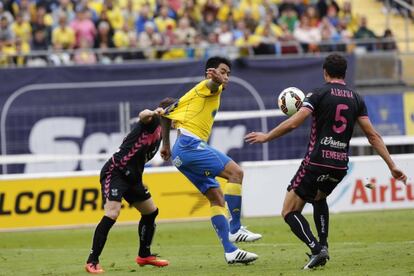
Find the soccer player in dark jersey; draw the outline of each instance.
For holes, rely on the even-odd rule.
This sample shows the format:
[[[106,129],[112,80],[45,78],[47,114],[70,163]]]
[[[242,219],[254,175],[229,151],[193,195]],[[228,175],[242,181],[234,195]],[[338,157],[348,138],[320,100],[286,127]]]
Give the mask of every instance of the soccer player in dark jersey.
[[[175,99],[167,98],[160,103],[160,107],[153,111],[146,109],[139,113],[139,119],[131,131],[124,139],[117,152],[106,162],[101,171],[100,179],[105,213],[101,220],[97,226],[94,234],[92,248],[85,267],[86,271],[93,274],[99,274],[104,272],[99,263],[99,257],[104,247],[109,231],[120,214],[122,197],[142,214],[138,225],[139,243],[139,250],[136,259],[136,263],[140,265],[151,265],[160,267],[169,265],[168,261],[160,259],[155,255],[151,254],[150,248],[155,231],[155,219],[158,214],[158,209],[154,203],[149,192],[142,182],[142,176],[144,169],[145,163],[152,159],[158,150],[162,136],[159,115],[164,113],[164,108],[174,103]]]
[[[326,84],[320,88],[314,90],[306,96],[302,106],[298,112],[277,126],[268,133],[252,132],[246,135],[245,140],[249,143],[264,143],[285,135],[302,124],[306,118],[312,115],[312,125],[308,150],[298,170],[288,187],[283,206],[282,215],[294,234],[309,247],[312,253],[309,261],[303,268],[308,269],[323,265],[329,260],[328,243],[329,211],[326,198],[334,189],[347,173],[349,143],[356,123],[358,123],[373,147],[386,163],[393,177],[406,183],[406,176],[394,163],[381,137],[375,130],[368,117],[366,106],[361,96],[347,87],[344,81],[347,67],[346,59],[339,55],[333,54],[325,59],[323,67],[324,77]],[[306,202],[313,204],[315,226],[318,232],[319,240],[315,238],[306,219],[301,213]]]

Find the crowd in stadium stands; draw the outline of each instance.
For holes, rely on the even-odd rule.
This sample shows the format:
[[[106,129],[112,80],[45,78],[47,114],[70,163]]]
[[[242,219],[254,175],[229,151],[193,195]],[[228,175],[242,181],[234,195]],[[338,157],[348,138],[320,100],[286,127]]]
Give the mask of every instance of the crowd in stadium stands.
[[[367,51],[378,50],[395,50],[396,46],[392,39],[392,33],[389,29],[380,37],[367,27],[367,19],[352,12],[351,2],[345,2],[341,7],[333,0],[1,0],[0,5],[0,66],[19,66],[23,65],[38,66],[47,65],[108,63],[134,59],[155,59],[200,58],[220,54],[228,56],[267,55],[309,52],[352,51],[355,46],[365,47]],[[348,42],[353,39],[376,39],[386,37],[388,42],[354,44]]]

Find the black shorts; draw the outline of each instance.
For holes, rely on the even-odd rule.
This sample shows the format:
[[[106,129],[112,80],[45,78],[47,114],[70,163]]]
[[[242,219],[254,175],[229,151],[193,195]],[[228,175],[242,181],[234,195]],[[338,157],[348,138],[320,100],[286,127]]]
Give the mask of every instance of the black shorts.
[[[319,190],[327,195],[329,195],[342,180],[347,174],[347,170],[342,170],[317,166],[305,165],[302,163],[295,175],[292,179],[290,184],[287,190],[289,191],[293,189],[297,195],[307,202],[313,202],[317,194],[318,189]]]
[[[100,177],[101,188],[103,200],[103,203],[105,203],[107,199],[111,201],[116,201],[121,202],[122,198],[123,198],[130,204],[137,202],[141,202],[151,198],[151,194],[142,182],[142,178],[138,179],[131,179],[122,172],[109,164],[104,166],[101,172]]]

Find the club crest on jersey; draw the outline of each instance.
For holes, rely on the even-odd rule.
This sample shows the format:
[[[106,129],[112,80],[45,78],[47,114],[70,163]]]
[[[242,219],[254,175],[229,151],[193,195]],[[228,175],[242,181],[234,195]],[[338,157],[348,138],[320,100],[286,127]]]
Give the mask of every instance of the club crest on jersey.
[[[176,158],[174,158],[172,162],[174,166],[178,168],[179,167],[182,165],[182,162],[180,158],[179,157],[178,155]]]

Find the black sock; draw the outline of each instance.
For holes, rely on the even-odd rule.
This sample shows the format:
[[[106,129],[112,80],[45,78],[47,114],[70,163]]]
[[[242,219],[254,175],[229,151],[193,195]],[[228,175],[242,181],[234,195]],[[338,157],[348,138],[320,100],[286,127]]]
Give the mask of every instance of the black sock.
[[[140,239],[138,256],[143,257],[147,257],[151,255],[151,249],[150,249],[156,226],[155,221],[155,219],[158,214],[158,209],[153,212],[153,213],[146,215],[142,215],[138,228],[139,238]]]
[[[97,226],[94,233],[92,249],[88,258],[87,263],[98,263],[99,261],[99,257],[104,247],[109,231],[113,225],[116,221],[106,216],[103,216],[103,217]]]
[[[325,199],[320,200],[313,203],[314,212],[313,213],[315,225],[317,229],[319,238],[319,241],[322,246],[328,246],[327,240],[328,236],[329,224],[329,210],[327,202],[325,197]]]
[[[317,254],[321,251],[321,247],[319,243],[312,233],[308,222],[307,221],[300,212],[296,211],[287,214],[284,218],[286,222],[290,227],[293,233],[309,247],[312,252],[312,254]]]

